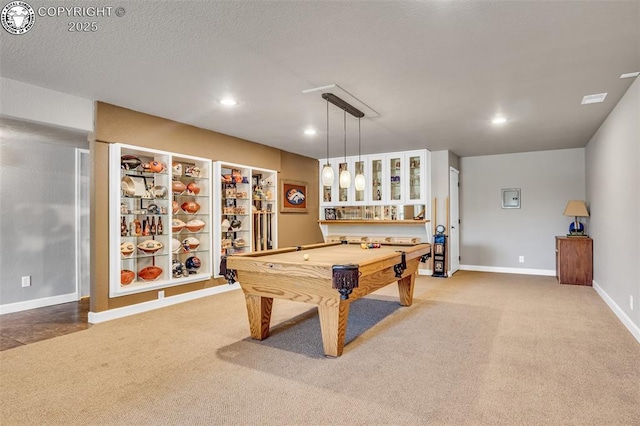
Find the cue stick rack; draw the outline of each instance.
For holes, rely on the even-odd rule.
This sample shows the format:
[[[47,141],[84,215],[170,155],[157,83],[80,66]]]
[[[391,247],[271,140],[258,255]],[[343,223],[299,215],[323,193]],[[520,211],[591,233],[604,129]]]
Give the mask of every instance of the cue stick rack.
[[[273,231],[272,224],[273,212],[258,210],[253,212],[253,245],[254,251],[262,251],[274,248],[272,235]]]

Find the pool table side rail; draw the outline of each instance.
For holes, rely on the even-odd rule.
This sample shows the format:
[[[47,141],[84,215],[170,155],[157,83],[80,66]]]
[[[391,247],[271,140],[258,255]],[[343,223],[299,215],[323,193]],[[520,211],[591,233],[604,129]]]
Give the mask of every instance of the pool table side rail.
[[[239,271],[247,271],[274,274],[280,274],[305,278],[332,279],[332,266],[339,263],[327,263],[296,261],[284,261],[261,260],[262,256],[277,254],[276,250],[264,252],[259,252],[257,256],[245,255],[231,256],[227,258],[227,268]],[[401,262],[401,255],[404,251],[406,261],[420,257],[430,252],[430,244],[419,244],[419,245],[403,247],[396,251],[373,257],[359,263],[360,276],[364,277],[375,273],[379,270],[389,268]],[[297,250],[293,249],[282,249],[281,254]],[[346,258],[347,262],[340,264],[350,264]],[[323,244],[319,247],[328,246]]]
[[[327,243],[319,243],[300,246],[294,246],[277,249],[254,252],[249,252],[233,254],[233,257],[243,258],[244,257],[258,257],[272,255],[276,254],[293,252],[297,251],[308,250],[318,248],[334,246],[338,246],[343,243],[337,242],[329,242]]]

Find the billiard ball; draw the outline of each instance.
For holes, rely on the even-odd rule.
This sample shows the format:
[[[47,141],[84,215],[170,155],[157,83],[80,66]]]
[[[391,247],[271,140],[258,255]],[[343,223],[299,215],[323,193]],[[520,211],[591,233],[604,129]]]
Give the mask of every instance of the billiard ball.
[[[304,260],[307,261],[308,261],[310,257],[309,254],[304,254],[303,257]]]

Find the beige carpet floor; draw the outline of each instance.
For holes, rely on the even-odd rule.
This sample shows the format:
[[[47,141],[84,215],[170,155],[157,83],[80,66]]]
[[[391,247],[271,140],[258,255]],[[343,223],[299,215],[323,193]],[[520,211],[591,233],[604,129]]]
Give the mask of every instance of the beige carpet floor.
[[[0,352],[0,423],[4,425],[356,425],[640,425],[640,346],[591,287],[559,285],[553,278],[462,271],[447,279],[418,277],[413,307],[399,307],[395,284],[352,304],[344,356],[335,359],[323,357],[319,324],[315,308],[305,304],[275,300],[271,336],[262,342],[249,339],[243,294],[235,291],[97,325],[87,330]]]

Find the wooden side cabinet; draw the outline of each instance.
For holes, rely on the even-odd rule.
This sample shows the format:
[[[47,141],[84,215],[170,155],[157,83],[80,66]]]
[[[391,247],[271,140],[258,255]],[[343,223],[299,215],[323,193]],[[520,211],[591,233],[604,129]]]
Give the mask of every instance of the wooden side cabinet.
[[[568,237],[556,236],[556,276],[560,284],[586,285],[591,286],[593,278],[593,262],[592,258],[593,246],[593,239],[586,237]]]

